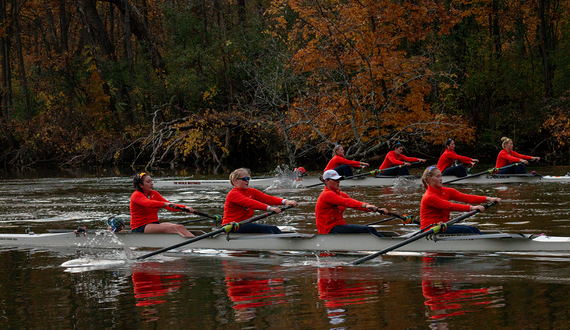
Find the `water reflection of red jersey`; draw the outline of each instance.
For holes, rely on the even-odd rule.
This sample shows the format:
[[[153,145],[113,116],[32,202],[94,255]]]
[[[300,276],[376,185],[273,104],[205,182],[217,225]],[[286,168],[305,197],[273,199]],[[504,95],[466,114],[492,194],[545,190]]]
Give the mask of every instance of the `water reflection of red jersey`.
[[[431,311],[430,319],[440,319],[456,315],[462,315],[468,312],[475,312],[479,309],[473,309],[469,306],[478,306],[492,304],[488,297],[489,293],[489,288],[463,289],[459,288],[457,283],[450,282],[443,279],[439,280],[433,266],[433,258],[424,257],[424,264],[422,268],[422,293],[426,299],[425,304]]]
[[[319,298],[325,301],[325,307],[332,308],[348,305],[368,303],[371,297],[376,297],[378,292],[378,287],[376,282],[368,281],[358,281],[355,283],[347,284],[343,277],[344,270],[343,267],[325,267],[317,269]]]
[[[163,296],[167,293],[175,289],[178,289],[182,276],[180,275],[161,275],[157,272],[152,272],[153,265],[146,263],[144,270],[148,271],[137,271],[135,268],[132,275],[135,297],[137,300],[136,306],[144,306],[153,305],[165,302],[165,300],[160,300],[154,299]],[[151,272],[147,270],[151,268]]]
[[[242,271],[237,264],[233,264],[223,261],[224,271],[226,275],[225,280],[229,298],[235,303],[233,309],[243,309],[269,305],[286,303],[287,301],[283,299],[278,299],[286,296],[284,289],[282,278],[272,279],[245,278]]]

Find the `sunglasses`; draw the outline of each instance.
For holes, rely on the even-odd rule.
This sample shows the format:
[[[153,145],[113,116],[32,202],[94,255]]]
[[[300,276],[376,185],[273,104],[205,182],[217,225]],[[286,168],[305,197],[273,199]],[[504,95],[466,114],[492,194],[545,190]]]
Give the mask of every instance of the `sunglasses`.
[[[237,178],[237,180],[241,180],[246,182],[250,181],[250,177],[244,177],[242,178]]]

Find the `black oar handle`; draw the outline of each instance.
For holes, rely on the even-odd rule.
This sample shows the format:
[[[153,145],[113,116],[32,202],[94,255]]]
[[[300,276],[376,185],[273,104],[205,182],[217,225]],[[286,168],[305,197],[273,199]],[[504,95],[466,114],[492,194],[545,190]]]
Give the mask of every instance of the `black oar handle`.
[[[406,223],[411,223],[414,216],[412,215],[400,215],[396,213],[389,212],[387,213],[383,211],[378,209],[378,211],[377,212],[382,214],[394,217],[403,221]]]
[[[179,205],[175,205],[174,209],[178,209],[188,213],[192,213],[200,216],[212,219],[217,224],[221,222],[222,220],[222,216],[215,214],[217,215],[212,216],[195,210],[192,212],[187,208],[178,206]],[[199,220],[194,220],[197,221]],[[189,222],[184,222],[187,223]]]
[[[411,237],[399,243],[394,245],[375,253],[356,260],[350,263],[353,265],[357,265],[369,260],[373,259],[379,256],[403,246],[420,239],[426,236],[431,235],[436,233],[436,225],[428,230],[417,235]],[[452,225],[469,217],[481,211],[477,210],[473,210],[459,217],[449,221],[445,225],[447,226]],[[498,202],[493,202],[485,205],[485,210],[491,206],[498,204]]]
[[[227,228],[226,226],[233,226],[232,223],[221,228],[205,234],[192,238],[180,243],[175,244],[171,246],[163,248],[135,258],[137,260],[141,260],[170,250],[207,238],[224,232],[228,232]],[[269,212],[265,213],[238,223],[242,225],[256,221],[267,217],[276,213],[274,210]],[[294,206],[290,205],[285,207],[281,208],[282,211]]]

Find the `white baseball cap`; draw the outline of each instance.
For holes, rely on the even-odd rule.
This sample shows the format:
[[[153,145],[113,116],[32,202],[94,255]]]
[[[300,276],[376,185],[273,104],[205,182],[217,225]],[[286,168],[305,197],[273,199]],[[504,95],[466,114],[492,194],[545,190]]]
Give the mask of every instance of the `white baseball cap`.
[[[342,177],[334,170],[328,170],[324,172],[323,176],[323,180],[331,179],[334,180],[340,180]]]

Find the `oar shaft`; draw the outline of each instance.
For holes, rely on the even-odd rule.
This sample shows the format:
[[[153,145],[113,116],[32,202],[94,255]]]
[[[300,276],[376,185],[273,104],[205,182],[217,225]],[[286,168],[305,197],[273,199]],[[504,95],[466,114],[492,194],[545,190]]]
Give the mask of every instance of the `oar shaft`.
[[[201,240],[209,237],[214,236],[223,232],[225,232],[225,228],[221,228],[211,232],[189,239],[183,242],[178,243],[168,247],[163,248],[159,250],[151,252],[147,254],[137,257],[136,260],[144,259],[167,251]],[[244,225],[267,217],[276,213],[274,210],[269,212],[265,213],[238,223],[241,225]],[[294,206],[289,205],[280,209],[283,211]]]
[[[380,251],[362,258],[356,260],[350,263],[353,265],[356,265],[375,258],[386,253],[408,244],[429,235],[434,234],[434,230],[432,226],[432,228],[424,232],[422,232],[403,241]],[[447,222],[445,226],[450,226],[480,212],[479,210],[473,210],[461,216]],[[497,202],[493,202],[485,205],[485,210],[489,207],[497,204]]]
[[[191,213],[207,218],[214,220],[217,222],[221,221],[221,216],[217,215],[213,216],[200,212],[195,210],[191,212],[190,211],[188,208],[180,207],[176,205],[175,205],[174,209],[178,209],[186,212]],[[202,219],[200,220],[190,221],[190,222],[194,222],[204,220]],[[189,222],[184,222],[184,223],[188,223]]]
[[[364,225],[367,226],[378,224],[385,222],[391,221],[399,218],[393,217],[390,218],[381,220],[366,224]]]
[[[405,165],[398,165],[393,167],[392,167],[380,170],[381,169],[376,169],[368,172],[350,176],[341,178],[341,180],[351,179],[356,178],[362,177],[370,175],[376,175],[386,171],[398,168]],[[305,187],[305,188],[309,188],[319,186],[325,183],[323,182],[320,183],[311,185]],[[421,162],[418,162],[420,161],[411,163],[411,165],[417,164]]]
[[[447,184],[462,180],[480,176],[484,174],[493,174],[501,170],[515,166],[517,166],[521,164],[522,163],[515,163],[503,167],[497,168],[488,169],[488,170],[474,174],[459,178],[453,179],[442,183]]]
[[[208,237],[214,236],[225,231],[223,228],[210,232],[193,238],[192,238],[180,243],[160,249],[161,250],[154,251],[138,257],[137,256],[136,260],[141,260],[170,250],[201,240]]]
[[[198,222],[210,219],[211,218],[205,217],[203,218],[195,219],[183,221],[176,224],[184,225],[185,224]]]
[[[386,253],[408,244],[419,239],[434,233],[433,229],[431,229],[418,235],[410,238],[373,254],[367,256],[356,260],[351,263],[353,265],[357,265],[367,261],[375,258]]]

